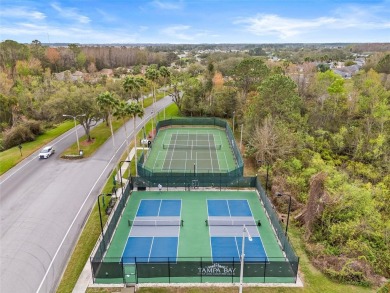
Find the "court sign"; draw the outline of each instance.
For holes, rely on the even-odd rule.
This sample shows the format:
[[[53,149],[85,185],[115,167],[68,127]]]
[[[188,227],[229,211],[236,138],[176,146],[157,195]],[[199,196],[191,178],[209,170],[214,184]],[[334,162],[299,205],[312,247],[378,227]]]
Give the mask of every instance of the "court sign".
[[[230,276],[235,274],[235,270],[237,269],[232,266],[222,265],[218,263],[214,263],[214,264],[209,266],[203,267],[199,267],[198,270],[198,275],[205,276]]]

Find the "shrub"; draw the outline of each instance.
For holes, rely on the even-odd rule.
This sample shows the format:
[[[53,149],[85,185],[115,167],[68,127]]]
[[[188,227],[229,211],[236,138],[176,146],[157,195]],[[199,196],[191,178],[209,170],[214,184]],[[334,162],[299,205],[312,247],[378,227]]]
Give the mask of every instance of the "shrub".
[[[20,124],[13,127],[4,133],[3,138],[3,145],[4,149],[7,149],[15,146],[24,142],[31,141],[35,140],[35,136],[27,125],[23,124]]]
[[[26,127],[30,129],[31,133],[32,133],[36,136],[42,134],[43,132],[41,125],[42,124],[38,121],[33,120],[29,120],[25,122],[24,121],[24,125],[26,125]]]

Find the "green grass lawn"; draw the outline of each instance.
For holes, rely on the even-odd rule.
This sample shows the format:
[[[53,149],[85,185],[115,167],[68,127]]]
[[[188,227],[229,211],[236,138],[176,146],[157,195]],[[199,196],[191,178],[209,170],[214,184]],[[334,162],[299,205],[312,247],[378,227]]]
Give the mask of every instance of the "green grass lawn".
[[[74,125],[73,121],[67,121],[60,124],[54,128],[44,132],[43,134],[37,137],[35,141],[23,143],[21,153],[18,146],[8,149],[0,153],[0,176],[6,172],[10,169],[15,166],[24,159],[36,151],[40,149],[54,139],[59,136],[71,129]]]
[[[80,149],[83,150],[83,154],[84,158],[92,156],[100,147],[103,144],[111,137],[111,131],[109,126],[105,122],[99,124],[91,130],[90,135],[92,137],[92,141],[88,141],[86,135],[82,136],[79,140],[80,144]],[[77,142],[73,144],[61,154],[61,156],[68,155],[77,155],[78,153]],[[114,118],[113,117],[112,122],[113,130],[114,132],[123,126],[123,120]],[[166,116],[168,112],[172,117],[172,115],[178,111],[173,109],[176,108],[177,110],[177,105],[172,105],[172,110],[166,109]],[[152,96],[144,100],[144,107],[149,107],[152,103]],[[151,130],[152,126],[152,122],[150,120],[145,127],[147,133]],[[156,120],[163,119],[163,111],[158,113]],[[143,133],[142,131],[137,134],[137,137],[139,139],[143,137]],[[158,100],[163,98],[163,94],[158,94],[156,98]],[[127,122],[130,118],[126,119]]]

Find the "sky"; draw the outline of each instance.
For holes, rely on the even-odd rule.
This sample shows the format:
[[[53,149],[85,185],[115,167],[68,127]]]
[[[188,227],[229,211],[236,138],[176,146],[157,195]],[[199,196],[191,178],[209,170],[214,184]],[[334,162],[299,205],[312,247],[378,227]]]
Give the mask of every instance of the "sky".
[[[144,0],[59,0],[55,1],[37,0],[0,0],[0,41],[13,40],[22,43],[31,43],[34,39],[44,43],[116,44],[163,43],[179,44],[222,43],[347,43],[390,42],[390,0],[241,0]]]

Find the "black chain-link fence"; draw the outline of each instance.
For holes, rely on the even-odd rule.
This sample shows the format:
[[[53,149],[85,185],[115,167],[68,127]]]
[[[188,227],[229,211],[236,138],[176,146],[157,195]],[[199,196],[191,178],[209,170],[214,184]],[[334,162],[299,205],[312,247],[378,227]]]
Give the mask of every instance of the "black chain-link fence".
[[[178,282],[238,282],[240,259],[236,257],[227,262],[225,257],[220,260],[208,257],[186,258],[169,258],[165,260],[160,257],[154,263],[152,258],[147,264],[141,259],[131,258],[131,262],[121,256],[112,258],[104,257],[108,244],[111,240],[134,183],[146,187],[157,187],[156,183],[151,182],[143,178],[133,177],[131,183],[127,185],[123,195],[118,204],[104,234],[94,251],[93,255],[90,259],[94,280],[99,279],[100,282],[116,280],[125,283],[142,283],[159,282],[163,283]],[[251,282],[279,282],[292,283],[296,282],[299,263],[299,259],[285,234],[273,207],[256,177],[240,177],[214,187],[246,188],[250,187],[256,188],[285,255],[281,258],[269,257],[265,260],[256,258],[245,258],[244,271],[245,279]],[[178,186],[183,187],[192,182],[194,177],[188,177],[182,175],[178,178],[170,180],[166,186],[169,188]],[[207,184],[219,182],[208,179]]]
[[[217,278],[223,282],[237,282],[240,275],[241,262],[239,257],[229,259],[225,258],[218,259],[218,258],[211,259],[210,257],[176,258],[168,258],[165,260],[159,256],[154,262],[152,257],[149,262],[145,262],[136,258],[131,258],[132,263],[128,263],[126,259],[107,258],[102,262],[92,262],[92,267],[94,272],[94,278],[101,279],[123,279],[124,283],[134,282],[135,283],[151,283],[156,282],[167,283],[180,281],[187,282],[191,279],[201,283],[213,281],[212,277]],[[278,258],[267,258],[269,259],[245,257],[243,267],[243,276],[251,282],[263,283],[269,281],[275,282],[275,278],[282,278],[279,282],[291,283],[296,282],[296,273],[293,268],[298,267],[298,263],[292,264],[282,257]]]
[[[148,188],[157,188],[159,183],[167,190],[173,190],[176,188],[184,188],[188,191],[199,188],[212,188],[221,190],[227,188],[233,188],[237,189],[255,187],[256,185],[256,177],[226,176],[222,173],[171,173],[168,175],[160,175],[156,174],[148,176],[137,177],[133,177],[132,180],[134,184],[134,187],[140,190],[144,190]]]
[[[207,126],[217,126],[225,129],[229,144],[229,146],[233,153],[236,164],[236,167],[232,170],[228,170],[217,172],[213,172],[210,170],[202,170],[197,168],[196,173],[184,170],[180,170],[159,171],[151,170],[144,166],[145,157],[143,153],[137,163],[137,168],[138,176],[145,178],[150,182],[158,184],[162,182],[173,185],[174,184],[179,184],[179,179],[181,183],[186,182],[187,177],[191,177],[195,176],[200,178],[200,181],[204,181],[203,186],[213,183],[216,184],[228,183],[235,179],[235,178],[243,176],[243,170],[244,166],[240,151],[237,146],[232,132],[229,125],[226,121],[214,117],[210,118],[205,117],[203,118],[181,118],[164,120],[158,122],[156,127],[157,133],[163,127],[178,125]],[[212,180],[208,182],[202,179],[212,177]],[[170,181],[171,176],[175,176],[175,180],[171,182]],[[219,177],[220,183],[217,182]],[[184,178],[180,178],[181,175]]]

